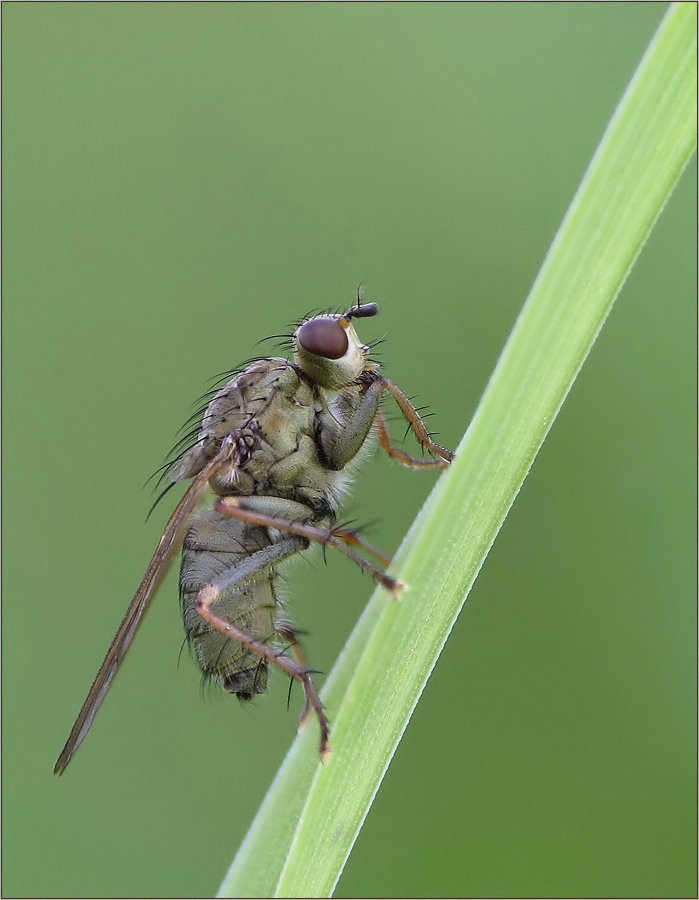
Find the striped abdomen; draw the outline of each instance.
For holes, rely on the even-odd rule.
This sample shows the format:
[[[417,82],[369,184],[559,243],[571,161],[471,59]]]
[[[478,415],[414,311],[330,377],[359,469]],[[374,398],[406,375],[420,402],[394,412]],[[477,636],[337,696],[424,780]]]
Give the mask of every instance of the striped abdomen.
[[[211,627],[196,610],[195,599],[198,591],[230,569],[234,569],[251,554],[272,544],[267,531],[210,510],[201,512],[193,519],[183,545],[180,587],[185,628],[190,643],[205,677],[221,681],[225,690],[238,695],[240,699],[249,700],[256,693],[264,693],[267,689],[267,664],[261,657]],[[275,637],[280,604],[275,591],[276,573],[269,571],[261,576],[225,590],[213,606],[215,612],[257,640],[268,643]]]

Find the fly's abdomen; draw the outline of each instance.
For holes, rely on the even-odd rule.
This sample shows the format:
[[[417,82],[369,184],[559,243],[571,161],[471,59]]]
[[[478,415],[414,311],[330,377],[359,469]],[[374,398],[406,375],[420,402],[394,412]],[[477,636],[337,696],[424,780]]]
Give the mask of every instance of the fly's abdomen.
[[[194,519],[185,540],[180,579],[180,584],[185,630],[205,677],[221,681],[224,689],[246,700],[267,690],[267,665],[258,655],[222,634],[202,618],[196,608],[195,601],[198,591],[233,570],[250,555],[267,547],[271,542],[266,531],[212,511],[205,511]],[[271,571],[253,579],[223,590],[221,597],[213,604],[213,611],[251,637],[266,643],[275,637],[279,603],[274,590],[275,574]]]

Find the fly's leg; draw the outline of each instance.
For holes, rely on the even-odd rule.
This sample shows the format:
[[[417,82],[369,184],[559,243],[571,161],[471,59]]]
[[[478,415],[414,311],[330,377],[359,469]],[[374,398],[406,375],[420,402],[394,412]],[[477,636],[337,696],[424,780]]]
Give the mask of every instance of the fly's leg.
[[[282,638],[289,642],[289,648],[298,664],[308,671],[308,664],[300,644],[297,634],[290,625],[279,626],[277,632]],[[307,697],[305,697],[304,704],[300,717],[298,730],[300,734],[304,729],[307,723],[312,710]]]
[[[282,638],[289,642],[289,648],[298,663],[305,668],[308,668],[308,664],[295,631],[290,625],[283,625],[278,627],[277,632]]]
[[[331,533],[347,544],[354,546],[362,547],[381,561],[384,565],[389,566],[392,564],[392,559],[384,554],[364,539],[355,531],[340,526],[332,527]]]
[[[221,500],[223,504],[276,518],[286,519],[295,522],[306,522],[314,516],[313,510],[308,506],[300,502],[269,496],[236,496],[227,496]],[[366,550],[387,566],[391,566],[392,560],[364,539],[356,532],[337,525],[331,529],[324,530],[350,545],[360,547]],[[227,510],[218,510],[225,513]]]
[[[363,388],[360,402],[345,422],[338,422],[329,412],[318,417],[317,440],[326,464],[331,469],[342,470],[357,454],[364,444],[378,412],[381,395],[384,389],[382,382],[378,378]]]
[[[364,390],[358,406],[345,423],[338,423],[331,415],[320,418],[318,433],[318,441],[327,464],[334,469],[342,469],[355,457],[364,443],[373,424],[377,424],[379,439],[382,449],[405,465],[415,468],[447,467],[454,458],[454,454],[434,442],[419,414],[405,394],[392,382],[377,373],[371,373],[371,380]],[[392,394],[419,443],[437,458],[430,460],[417,459],[392,445],[387,425],[379,406],[382,393],[387,390]]]
[[[436,459],[427,459],[415,457],[407,453],[393,444],[384,414],[379,410],[376,415],[377,432],[380,446],[387,454],[396,459],[405,466],[417,469],[439,467],[446,467],[450,464],[442,458]]]
[[[214,507],[217,512],[257,525],[293,534],[337,549],[369,573],[391,593],[398,598],[405,585],[383,572],[345,545],[350,543],[367,548],[384,561],[390,561],[353,532],[346,529],[329,529],[318,526],[309,521],[313,514],[312,510],[303,504],[281,498],[250,496],[227,496],[216,501]],[[304,520],[300,520],[302,510]]]
[[[392,445],[389,437],[386,445],[381,441],[381,445],[386,452],[404,462],[401,456],[405,456],[412,461],[404,463],[415,467],[415,462],[420,463],[418,467],[439,466],[446,468],[454,460],[455,455],[450,451],[433,442],[429,433],[421,417],[408,398],[394,383],[380,375],[376,375],[374,384],[378,383],[392,394],[415,436],[419,443],[429,452],[439,458],[431,461],[419,460],[404,454]],[[388,437],[385,420],[382,416],[383,422],[379,422],[379,433],[382,423]]]
[[[291,660],[282,656],[271,646],[251,636],[214,612],[212,607],[227,589],[255,577],[259,577],[265,571],[307,546],[307,541],[297,537],[291,537],[251,554],[237,565],[227,570],[218,578],[201,588],[196,597],[196,608],[204,620],[223,634],[276,666],[303,685],[307,706],[314,710],[318,718],[321,733],[320,744],[321,759],[326,760],[330,754],[328,721],[321,701],[306,665],[298,659]]]

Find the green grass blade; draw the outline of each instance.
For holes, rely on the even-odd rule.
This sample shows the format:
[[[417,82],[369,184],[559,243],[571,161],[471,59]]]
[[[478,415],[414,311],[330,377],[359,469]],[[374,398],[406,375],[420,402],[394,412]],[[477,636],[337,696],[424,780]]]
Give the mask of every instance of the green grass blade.
[[[324,698],[332,717],[334,757],[323,767],[317,759],[317,728],[314,724],[294,743],[222,886],[219,897],[307,897],[330,896],[397,745],[450,630],[527,473],[645,240],[693,151],[696,141],[696,4],[671,5],[611,121],[541,269],[450,471],[441,479],[396,558],[395,572],[412,587],[400,604],[380,590],[374,595],[326,684]],[[435,740],[450,740],[447,723]]]

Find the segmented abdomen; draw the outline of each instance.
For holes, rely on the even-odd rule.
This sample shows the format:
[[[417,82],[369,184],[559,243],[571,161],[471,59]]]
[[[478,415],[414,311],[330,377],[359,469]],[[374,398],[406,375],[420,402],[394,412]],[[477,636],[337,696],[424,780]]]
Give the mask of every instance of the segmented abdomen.
[[[220,633],[201,617],[194,604],[197,592],[227,571],[235,568],[250,554],[263,549],[272,543],[266,530],[209,510],[195,516],[184,541],[180,583],[184,622],[188,640],[193,648],[198,662],[205,676],[222,682],[224,688],[242,699],[250,699],[256,693],[264,693],[267,689],[267,665],[258,655]],[[252,637],[266,643],[274,638],[280,604],[275,591],[275,573],[270,573],[227,589],[212,607],[213,611]]]

